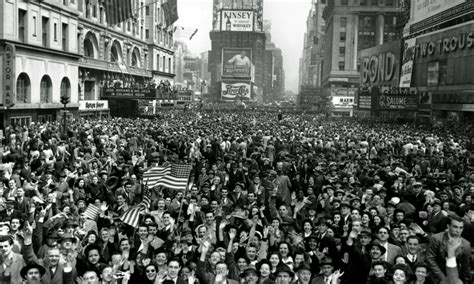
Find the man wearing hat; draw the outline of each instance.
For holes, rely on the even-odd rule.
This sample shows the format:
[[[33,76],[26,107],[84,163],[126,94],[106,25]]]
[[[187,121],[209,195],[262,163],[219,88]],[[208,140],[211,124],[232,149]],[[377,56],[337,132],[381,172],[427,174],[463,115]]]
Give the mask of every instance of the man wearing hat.
[[[287,284],[291,283],[294,276],[294,272],[290,269],[290,267],[285,264],[281,263],[277,266],[276,272],[277,271],[276,279],[276,283],[279,284]]]
[[[38,284],[42,283],[41,277],[42,278],[46,271],[44,267],[38,264],[34,263],[31,264],[27,265],[21,269],[20,273],[22,278],[27,282],[24,283],[29,284]]]
[[[250,265],[246,267],[245,267],[243,272],[240,276],[241,279],[245,280],[245,283],[252,284],[257,284],[259,279],[258,273],[254,265]]]
[[[310,266],[307,263],[303,262],[297,269],[297,274],[298,278],[297,282],[294,283],[296,284],[308,284],[310,283],[312,274]]]
[[[322,259],[320,265],[322,273],[322,274],[316,276],[312,282],[312,284],[331,284],[332,282],[332,274],[334,270],[334,266],[331,258],[325,257],[327,258]]]
[[[16,201],[14,198],[10,198],[6,200],[6,210],[0,213],[0,220],[4,221],[4,220],[8,219],[11,220],[12,218],[16,218],[21,219],[22,215],[20,211],[15,209],[14,209],[16,205]]]
[[[427,227],[429,232],[435,234],[439,233],[445,230],[446,228],[447,222],[449,221],[447,217],[443,214],[441,204],[441,200],[437,198],[435,198],[433,204],[432,203],[433,209],[433,210],[428,217],[428,222]]]
[[[367,248],[368,251],[372,262],[379,261],[384,261],[384,259],[382,256],[386,253],[386,249],[385,248],[380,241],[381,240],[376,239],[372,241]]]

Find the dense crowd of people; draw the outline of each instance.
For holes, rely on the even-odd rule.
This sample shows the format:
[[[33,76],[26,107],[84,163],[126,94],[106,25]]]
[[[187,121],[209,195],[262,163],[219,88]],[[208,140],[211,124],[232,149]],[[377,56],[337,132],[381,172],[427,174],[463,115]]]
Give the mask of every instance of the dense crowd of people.
[[[462,128],[430,129],[407,125],[360,122],[351,119],[337,120],[306,114],[265,113],[251,110],[202,112],[191,110],[185,112],[166,111],[155,117],[127,119],[119,118],[69,122],[67,134],[63,136],[55,123],[9,126],[4,131],[0,170],[0,283],[172,283],[177,284],[212,283],[310,283],[314,284],[373,283],[417,284],[444,283],[473,283],[471,271],[474,211],[473,128],[465,124]],[[191,164],[192,168],[188,187],[177,190],[160,186],[148,188],[142,176],[151,168],[171,164]],[[123,214],[142,204],[145,189],[151,193],[151,204],[141,212],[138,227],[133,227],[123,222]],[[97,214],[89,214],[89,208],[97,208]]]

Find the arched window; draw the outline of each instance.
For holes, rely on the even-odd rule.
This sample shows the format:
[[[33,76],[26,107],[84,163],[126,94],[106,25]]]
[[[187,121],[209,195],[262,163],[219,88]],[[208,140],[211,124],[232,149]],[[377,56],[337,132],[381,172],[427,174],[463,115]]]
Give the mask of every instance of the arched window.
[[[28,103],[30,100],[30,80],[27,74],[25,73],[21,73],[18,77],[16,86],[17,90],[16,97],[16,101],[19,103]]]
[[[64,77],[61,82],[60,89],[60,95],[61,97],[65,96],[70,97],[70,91],[71,87],[69,79],[66,77]]]
[[[96,37],[94,33],[92,32],[88,32],[85,36],[83,41],[84,55],[85,57],[90,58],[98,58],[99,48],[98,42]]]
[[[84,41],[84,56],[90,58],[94,58],[94,50],[93,46],[91,42],[87,37]]]
[[[141,67],[140,64],[141,66],[140,58],[140,54],[138,48],[134,48],[133,51],[132,55],[132,59],[131,66],[136,67]]]
[[[110,62],[115,62],[119,63],[119,64],[123,62],[122,57],[122,50],[120,44],[116,41],[114,41],[112,46],[110,56],[111,54]]]
[[[40,87],[40,102],[43,103],[48,103],[52,102],[52,83],[50,77],[46,75],[45,74],[41,80]]]

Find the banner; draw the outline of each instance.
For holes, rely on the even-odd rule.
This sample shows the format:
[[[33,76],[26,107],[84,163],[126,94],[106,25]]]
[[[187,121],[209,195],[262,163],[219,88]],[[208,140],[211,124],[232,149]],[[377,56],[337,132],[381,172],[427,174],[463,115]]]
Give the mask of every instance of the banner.
[[[222,10],[221,15],[221,31],[235,31],[252,32],[254,28],[254,11],[250,10]]]
[[[413,66],[413,63],[415,55],[416,38],[410,38],[412,39],[405,40],[403,50],[402,65],[400,75],[400,82],[399,87],[403,88],[410,87],[412,78],[414,64]]]
[[[16,50],[14,44],[6,44],[4,53],[3,58],[3,64],[2,69],[3,77],[3,103],[4,107],[12,107],[15,103],[16,99],[16,95],[15,93],[16,89],[15,80],[16,82],[15,65],[15,58]]]
[[[223,64],[222,77],[239,78],[251,78],[252,70],[252,65],[253,65],[251,60],[252,56],[252,48],[224,48],[222,52],[222,60]]]
[[[222,90],[221,94],[223,99],[244,99],[242,98],[250,99],[251,97],[251,85],[247,83],[228,83],[222,82]]]
[[[167,27],[175,23],[178,19],[177,0],[168,0],[168,1],[162,4],[164,14],[166,23],[166,27]]]

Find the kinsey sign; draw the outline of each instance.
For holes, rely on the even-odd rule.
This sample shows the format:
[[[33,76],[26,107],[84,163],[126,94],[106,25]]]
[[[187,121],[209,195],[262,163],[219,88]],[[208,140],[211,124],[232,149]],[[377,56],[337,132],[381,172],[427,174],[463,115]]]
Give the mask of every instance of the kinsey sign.
[[[245,98],[250,99],[251,95],[251,88],[250,84],[244,83],[224,83],[223,81],[222,86],[222,98],[227,99],[233,99],[237,98],[238,99]]]
[[[5,44],[5,50],[3,58],[3,105],[6,107],[10,107],[14,105],[16,100],[15,89],[16,91],[15,82],[15,52],[16,54],[15,46],[11,44]]]
[[[254,12],[246,10],[222,10],[221,27],[221,31],[253,31],[254,17]]]
[[[361,74],[361,82],[363,86],[390,85],[394,86],[398,85],[399,71],[400,40],[395,42],[363,50],[361,52],[362,69]]]
[[[96,100],[98,101],[92,100],[88,100],[86,101],[79,101],[79,110],[85,111],[102,110],[108,110],[108,101],[106,100]]]

